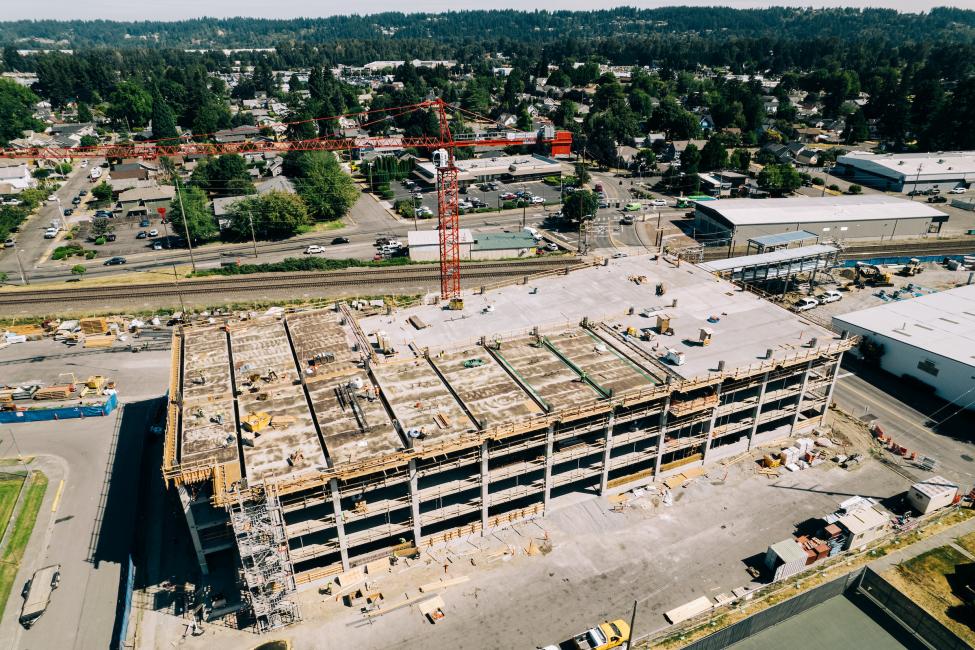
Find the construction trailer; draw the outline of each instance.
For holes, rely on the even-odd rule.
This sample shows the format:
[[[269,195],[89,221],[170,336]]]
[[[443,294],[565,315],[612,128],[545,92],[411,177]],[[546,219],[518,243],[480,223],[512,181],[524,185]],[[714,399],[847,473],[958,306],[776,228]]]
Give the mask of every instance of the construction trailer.
[[[262,630],[274,629],[300,618],[289,593],[375,560],[546,514],[557,497],[584,489],[605,494],[656,481],[821,425],[842,355],[852,343],[686,263],[677,267],[643,257],[592,268],[496,291],[490,297],[466,296],[468,302],[490,299],[496,310],[474,309],[462,319],[437,304],[361,317],[348,307],[279,313],[178,328],[174,334],[163,474],[180,495],[197,561],[205,575],[215,553],[235,552],[241,564],[241,588]],[[666,306],[672,336],[633,337],[625,334]],[[551,313],[574,320],[498,333],[497,327],[543,321],[551,304]],[[678,367],[663,360],[666,347],[679,347],[687,361]],[[628,270],[652,275],[654,282],[638,285],[626,279]],[[663,297],[653,293],[657,280],[673,288]],[[641,311],[624,308],[636,299],[649,306]],[[704,327],[710,331],[708,346],[696,340]],[[420,330],[409,324],[414,317],[428,325]],[[609,306],[599,319],[586,316]],[[703,303],[722,317],[700,311]],[[471,341],[472,328],[484,334]]]
[[[911,510],[919,515],[924,515],[952,504],[958,492],[958,485],[940,476],[934,476],[928,479],[913,484],[907,493],[906,498]]]

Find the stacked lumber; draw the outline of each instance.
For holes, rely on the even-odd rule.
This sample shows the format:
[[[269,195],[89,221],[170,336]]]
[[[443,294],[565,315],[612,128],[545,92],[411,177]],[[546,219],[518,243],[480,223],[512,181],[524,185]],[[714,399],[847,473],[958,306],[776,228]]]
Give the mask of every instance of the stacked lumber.
[[[115,336],[111,334],[104,334],[100,335],[86,335],[84,338],[84,342],[83,347],[86,348],[98,348],[97,349],[110,347],[115,342]]]
[[[90,335],[104,334],[108,332],[108,321],[104,318],[84,318],[79,321],[79,325],[83,334]]]
[[[43,338],[44,334],[44,330],[39,325],[33,324],[29,324],[27,325],[10,325],[7,329],[10,334],[21,336],[26,336],[28,340],[39,340]]]
[[[62,400],[70,398],[72,391],[71,385],[54,385],[41,388],[34,393],[33,398],[35,400]]]

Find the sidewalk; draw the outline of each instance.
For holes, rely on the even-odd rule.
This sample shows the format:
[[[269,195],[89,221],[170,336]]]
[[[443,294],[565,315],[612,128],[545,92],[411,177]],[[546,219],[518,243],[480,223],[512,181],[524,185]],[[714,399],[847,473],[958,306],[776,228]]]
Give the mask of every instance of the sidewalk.
[[[975,531],[975,518],[971,518],[961,523],[950,527],[936,534],[891,553],[868,564],[876,573],[881,574],[900,563],[933,549],[953,542],[956,538]]]

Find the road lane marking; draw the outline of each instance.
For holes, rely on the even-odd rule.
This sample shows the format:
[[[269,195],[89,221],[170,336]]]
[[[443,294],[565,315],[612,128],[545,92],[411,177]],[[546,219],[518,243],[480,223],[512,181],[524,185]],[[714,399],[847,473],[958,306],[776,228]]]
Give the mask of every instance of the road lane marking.
[[[59,484],[51,509],[52,513],[56,512],[61,498],[64,485],[64,480],[62,479]]]

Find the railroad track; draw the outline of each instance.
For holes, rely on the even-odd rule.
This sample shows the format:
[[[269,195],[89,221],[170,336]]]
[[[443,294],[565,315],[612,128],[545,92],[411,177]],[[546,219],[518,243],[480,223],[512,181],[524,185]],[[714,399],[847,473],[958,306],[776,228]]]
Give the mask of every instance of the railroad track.
[[[314,289],[329,287],[372,286],[403,284],[427,284],[439,282],[439,268],[434,266],[419,268],[412,266],[310,273],[268,274],[221,277],[213,280],[187,280],[179,283],[178,292],[185,296],[212,294],[234,294]],[[172,283],[163,283],[45,290],[32,292],[0,293],[0,306],[18,306],[51,303],[70,303],[119,300],[121,290],[127,296],[142,298],[161,296],[171,298],[176,290]],[[566,269],[580,268],[581,263],[576,260],[552,259],[541,261],[473,264],[463,267],[462,278],[469,280],[495,280],[500,277],[516,277]]]

